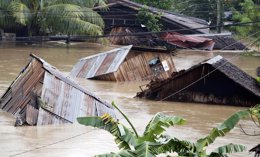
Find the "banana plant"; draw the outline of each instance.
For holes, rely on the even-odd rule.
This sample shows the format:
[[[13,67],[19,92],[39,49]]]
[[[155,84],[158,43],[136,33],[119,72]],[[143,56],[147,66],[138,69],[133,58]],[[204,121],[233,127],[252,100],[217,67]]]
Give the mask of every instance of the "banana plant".
[[[214,151],[209,154],[206,153],[206,147],[214,142],[217,137],[223,136],[235,127],[239,120],[250,117],[256,119],[259,123],[260,119],[260,106],[255,107],[237,112],[230,117],[218,126],[212,129],[208,136],[201,138],[194,143],[191,142],[170,137],[170,136],[165,134],[165,129],[175,125],[182,125],[186,123],[186,120],[180,117],[176,116],[172,116],[166,115],[162,113],[157,113],[150,121],[146,127],[142,135],[139,135],[134,127],[130,121],[124,113],[112,102],[112,105],[124,116],[131,127],[131,130],[125,126],[117,120],[107,114],[100,117],[80,117],[77,119],[79,123],[88,126],[96,127],[105,130],[109,132],[115,137],[115,141],[118,146],[120,150],[118,153],[113,153],[98,155],[100,157],[132,157],[136,156],[143,157],[154,157],[159,154],[175,152],[180,156],[203,157],[223,157],[227,156],[227,154],[235,152],[241,152],[245,150],[245,148],[243,145],[233,144],[229,144],[218,148]]]

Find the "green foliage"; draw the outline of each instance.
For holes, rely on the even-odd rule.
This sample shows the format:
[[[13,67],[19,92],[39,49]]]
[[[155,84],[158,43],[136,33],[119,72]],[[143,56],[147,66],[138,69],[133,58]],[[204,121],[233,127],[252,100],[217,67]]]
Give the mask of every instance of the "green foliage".
[[[77,119],[79,123],[84,125],[96,127],[102,129],[103,129],[109,132],[115,137],[115,141],[120,149],[130,149],[130,145],[135,146],[137,142],[136,139],[136,137],[133,132],[120,123],[109,115],[107,114],[106,114],[101,117],[91,117],[79,118]]]
[[[216,14],[217,16],[216,7],[216,1],[214,0],[176,0],[175,1],[174,5],[175,4],[172,9],[172,11],[178,12],[183,14],[188,15],[199,18],[201,18],[207,21],[211,21],[214,23],[216,23]]]
[[[260,77],[256,77],[256,82],[257,80],[259,87],[260,85]]]
[[[244,0],[244,2],[240,3],[241,11],[234,10],[233,20],[237,22],[243,22],[241,23],[247,22],[251,22],[260,21],[260,14],[259,10],[260,8],[260,4],[256,4],[251,0]],[[233,31],[234,29],[238,34],[238,35],[246,37],[248,34],[254,33],[260,31],[260,23],[252,23],[252,24],[244,26],[239,26],[233,27]],[[254,37],[259,38],[260,36],[260,34],[258,34]]]
[[[173,7],[174,1],[175,0],[165,0],[161,1],[157,0],[134,0],[134,1],[145,5],[154,7],[167,10],[171,9],[172,5]]]
[[[82,0],[43,0],[0,0],[0,28],[7,30],[11,28],[18,30],[25,27],[28,31],[28,35],[36,35],[48,33],[56,34],[57,33],[74,35],[72,34],[78,34],[101,35],[103,32],[104,22],[100,15],[91,9],[96,5],[106,6],[104,0],[90,0],[86,1]]]
[[[251,113],[250,110],[243,110],[235,113],[227,119],[217,127],[213,128],[209,134],[209,135],[205,137],[198,140],[197,140],[196,144],[196,148],[202,153],[204,152],[204,149],[203,148],[213,143],[217,137],[225,136],[226,134],[227,133],[231,131],[236,125],[240,120],[245,118],[250,117]]]
[[[159,21],[161,17],[161,15],[155,14],[151,12],[146,8],[148,7],[145,7],[141,8],[138,12],[138,13],[137,17],[140,23],[145,25],[149,31],[157,32],[162,30],[161,29],[162,25],[159,22]]]
[[[225,154],[230,153],[241,152],[245,150],[246,149],[245,146],[236,144],[230,144],[226,145],[219,147],[213,152],[212,151],[212,155],[216,153]]]
[[[155,141],[159,139],[158,138],[165,130],[165,128],[169,128],[171,126],[177,125],[181,125],[185,124],[186,121],[183,118],[175,116],[168,116],[162,113],[157,113],[151,120],[146,127],[146,128],[143,134],[143,140],[151,142],[157,142]]]
[[[210,25],[215,26],[217,23],[217,0],[175,0],[174,4],[171,10],[175,12],[178,12],[182,14],[191,16],[203,19],[210,22]],[[237,1],[227,0],[229,1],[222,1],[224,0],[221,1],[222,5],[220,6],[222,6],[220,11],[222,16],[222,20],[224,21],[224,12],[226,11],[230,11],[231,6],[232,7],[235,7],[237,3]]]
[[[229,132],[231,131],[240,120],[246,118],[251,117],[260,123],[260,104],[258,106],[248,109],[237,112],[232,115],[226,120],[218,126],[212,129],[208,136],[204,137],[200,139],[195,143],[170,137],[164,134],[166,128],[176,125],[181,125],[185,123],[185,119],[176,116],[172,116],[166,115],[162,113],[157,113],[151,120],[146,127],[146,128],[142,136],[137,136],[133,131],[129,129],[109,115],[107,114],[101,117],[86,117],[78,118],[78,123],[85,125],[95,127],[106,130],[115,136],[115,141],[118,145],[121,150],[120,152],[100,155],[98,156],[103,157],[132,157],[136,156],[143,157],[154,157],[159,154],[170,152],[176,152],[179,156],[216,157],[223,157],[230,153],[241,152],[245,150],[245,146],[234,144],[229,144],[222,146],[218,148],[214,151],[209,154],[206,153],[206,147],[214,142],[217,137],[225,136]],[[111,104],[117,109],[119,109],[114,103]],[[122,114],[126,117],[121,110],[119,110]],[[134,126],[131,124],[132,128]],[[126,121],[130,122],[129,120]]]

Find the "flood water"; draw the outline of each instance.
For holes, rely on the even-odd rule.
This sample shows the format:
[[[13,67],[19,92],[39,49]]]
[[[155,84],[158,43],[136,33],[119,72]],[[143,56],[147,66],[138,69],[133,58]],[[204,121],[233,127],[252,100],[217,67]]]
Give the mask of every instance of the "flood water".
[[[41,156],[52,157],[61,156],[66,157],[75,156],[80,157],[93,156],[97,154],[118,151],[111,135],[104,131],[83,126],[76,124],[56,126],[40,126],[34,127],[30,126],[22,127],[13,127],[15,120],[13,116],[0,110],[0,156]],[[158,102],[133,98],[139,90],[139,86],[148,82],[128,82],[122,83],[77,79],[80,84],[94,92],[99,96],[109,102],[115,101],[118,105],[129,117],[137,128],[139,133],[143,131],[146,125],[154,114],[158,112],[163,112],[184,117],[189,122],[183,126],[176,126],[167,130],[170,135],[181,139],[194,141],[208,134],[212,128],[230,116],[231,114],[245,108],[228,106],[189,103],[169,102]],[[106,50],[112,49],[114,47],[83,43],[70,45],[69,47],[60,43],[48,43],[36,45],[14,44],[4,44],[0,45],[0,96],[10,84],[29,60],[29,54],[34,53],[59,69],[67,75],[79,58],[88,56]],[[260,143],[260,136],[247,136],[242,133],[240,128],[236,127],[233,131],[226,136],[222,138],[217,139],[216,143],[209,147],[207,151],[212,151],[218,146],[231,143],[243,144],[249,149]],[[220,54],[225,57],[234,64],[238,66],[249,74],[255,77],[255,68],[260,65],[260,58],[240,55],[229,53]],[[212,53],[202,53],[178,52],[175,58],[177,69],[187,68],[195,63],[216,55]],[[244,120],[239,124],[249,133],[253,133],[255,129],[259,132],[253,123],[248,120]],[[247,152],[230,155],[235,157],[250,156],[254,155]],[[117,116],[122,119],[120,115]]]

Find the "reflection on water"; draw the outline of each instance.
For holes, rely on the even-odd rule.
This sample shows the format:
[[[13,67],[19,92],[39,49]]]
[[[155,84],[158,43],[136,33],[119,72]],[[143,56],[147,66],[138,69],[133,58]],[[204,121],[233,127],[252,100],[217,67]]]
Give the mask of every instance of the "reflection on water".
[[[51,126],[23,127],[13,127],[14,119],[10,114],[0,111],[0,156],[8,156],[12,155],[23,156],[91,156],[102,153],[119,150],[113,142],[113,137],[106,132],[75,124],[71,125]],[[166,131],[171,135],[180,138],[194,141],[199,138],[207,135],[212,127],[216,126],[220,122],[227,118],[230,114],[244,108],[236,107],[200,104],[171,102],[158,102],[133,98],[139,90],[139,86],[148,82],[136,82],[120,83],[112,82],[77,79],[78,82],[98,95],[109,102],[114,101],[122,108],[137,127],[140,133],[143,131],[145,126],[153,115],[158,112],[165,112],[168,114],[178,115],[183,117],[189,121],[185,126],[177,126]],[[0,46],[0,95],[6,89],[28,61],[28,55],[31,51],[67,74],[79,58],[88,56],[104,50],[112,49],[112,47],[104,47],[104,46],[82,43],[68,47],[56,44],[47,44],[30,46],[18,45]],[[259,143],[260,137],[253,137],[244,135],[239,128],[236,128],[224,138],[221,138],[212,146],[208,150],[212,150],[218,146],[230,143],[236,143],[243,144],[250,148]],[[231,62],[238,66],[251,75],[255,75],[255,69],[260,63],[260,58],[248,57],[243,56],[233,57],[234,54],[221,54],[229,59],[232,58]],[[190,66],[193,59],[199,61],[215,55],[213,53],[188,55],[184,53],[179,53],[175,58],[180,68],[184,68]],[[244,121],[240,124],[248,131],[253,131],[254,124],[250,121]],[[248,152],[232,155],[233,156],[254,156]],[[119,119],[123,118],[119,115]]]

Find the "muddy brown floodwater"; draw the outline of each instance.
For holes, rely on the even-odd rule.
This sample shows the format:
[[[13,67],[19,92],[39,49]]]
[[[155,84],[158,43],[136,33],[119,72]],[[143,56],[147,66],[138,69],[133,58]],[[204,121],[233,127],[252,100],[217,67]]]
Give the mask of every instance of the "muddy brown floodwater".
[[[114,151],[118,151],[111,135],[104,131],[83,126],[76,124],[55,126],[19,127],[13,127],[15,120],[13,116],[0,110],[0,156],[17,156],[21,157],[36,156],[54,157],[59,156],[68,157],[72,156],[83,157]],[[129,117],[137,128],[139,132],[143,131],[145,126],[153,115],[158,112],[166,112],[170,114],[182,116],[187,119],[188,123],[183,126],[176,126],[167,130],[171,136],[179,138],[193,141],[208,134],[211,128],[217,125],[228,117],[233,113],[244,108],[239,107],[189,103],[169,102],[158,102],[132,98],[139,90],[139,86],[147,82],[132,82],[122,83],[77,79],[78,82],[98,95],[109,102],[115,101]],[[28,54],[33,53],[41,57],[51,64],[55,66],[66,74],[68,74],[72,67],[80,57],[84,57],[106,50],[112,49],[113,47],[84,43],[71,44],[69,47],[61,43],[49,43],[30,45],[15,43],[10,44],[0,44],[0,93],[1,95],[15,78],[28,61]],[[238,126],[225,137],[217,139],[212,146],[208,147],[208,151],[211,151],[218,146],[231,143],[243,144],[249,149],[260,143],[260,136],[247,136],[242,133]],[[255,68],[260,65],[260,58],[247,56],[243,56],[230,53],[220,53],[226,58],[249,74],[255,77]],[[175,63],[178,64],[177,69],[187,68],[195,63],[215,55],[217,55],[209,52],[203,53],[179,52],[175,58]],[[251,134],[256,128],[253,123],[247,119],[239,124]],[[230,155],[235,157],[254,156],[247,152]],[[119,119],[122,119],[119,114]]]

